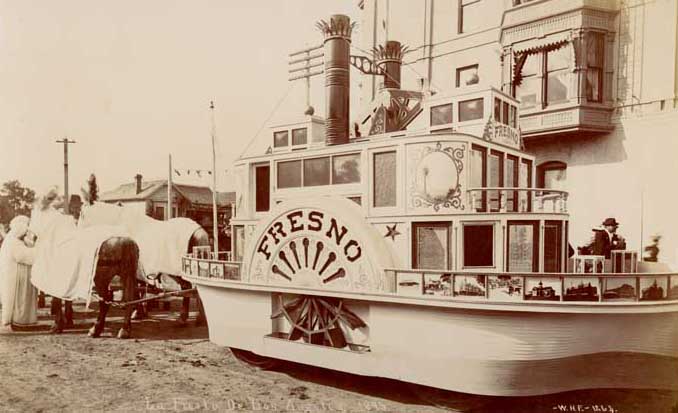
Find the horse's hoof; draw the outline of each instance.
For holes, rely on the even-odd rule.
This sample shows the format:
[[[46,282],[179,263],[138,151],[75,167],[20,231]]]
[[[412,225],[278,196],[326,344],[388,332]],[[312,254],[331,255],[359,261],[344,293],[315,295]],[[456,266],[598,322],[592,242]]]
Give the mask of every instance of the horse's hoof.
[[[128,329],[121,328],[118,333],[117,336],[118,339],[125,339],[130,338],[131,335]]]
[[[63,333],[63,326],[58,325],[54,325],[49,329],[50,334],[59,334]]]
[[[101,333],[101,331],[96,328],[96,324],[95,326],[93,326],[89,329],[88,334],[89,337],[96,338],[100,337]]]
[[[134,310],[131,316],[131,319],[134,320],[142,320],[146,318],[146,316],[143,312],[135,310]]]

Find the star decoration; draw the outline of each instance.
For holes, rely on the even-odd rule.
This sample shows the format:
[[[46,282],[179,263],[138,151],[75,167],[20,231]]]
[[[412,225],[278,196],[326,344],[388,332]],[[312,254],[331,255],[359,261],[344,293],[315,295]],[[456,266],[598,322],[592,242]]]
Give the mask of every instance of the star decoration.
[[[383,237],[390,237],[394,242],[396,236],[401,234],[397,229],[397,223],[396,223],[391,226],[386,225],[387,229],[387,234]]]

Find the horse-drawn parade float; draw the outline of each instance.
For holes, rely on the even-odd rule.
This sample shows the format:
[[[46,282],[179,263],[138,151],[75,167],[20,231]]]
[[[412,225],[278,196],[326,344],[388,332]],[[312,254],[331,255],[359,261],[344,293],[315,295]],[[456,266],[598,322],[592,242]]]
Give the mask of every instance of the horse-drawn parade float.
[[[270,149],[264,155],[240,157],[235,164],[236,204],[231,226],[234,241],[229,262],[200,247],[182,257],[181,276],[196,286],[205,308],[211,342],[231,348],[236,357],[263,368],[284,360],[361,375],[383,377],[455,391],[486,395],[523,396],[593,388],[678,389],[678,274],[659,263],[639,262],[636,252],[619,249],[606,256],[575,254],[568,241],[567,192],[535,188],[535,158],[522,150],[517,100],[495,89],[452,96],[427,96],[400,88],[400,71],[405,48],[393,40],[373,51],[373,59],[350,55],[353,24],[342,14],[317,24],[325,40],[317,49],[303,52],[323,54],[326,98],[326,119],[309,114],[302,121],[272,128]],[[355,128],[349,124],[349,65],[367,74],[384,76],[381,94],[363,113]]]

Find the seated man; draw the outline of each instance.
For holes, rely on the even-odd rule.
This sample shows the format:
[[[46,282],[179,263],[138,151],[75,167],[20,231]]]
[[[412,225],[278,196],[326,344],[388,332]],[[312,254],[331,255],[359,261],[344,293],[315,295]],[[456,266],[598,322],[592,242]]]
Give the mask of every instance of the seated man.
[[[592,255],[601,255],[608,259],[610,258],[612,250],[624,250],[626,247],[625,240],[615,232],[619,225],[615,219],[616,218],[606,218],[602,224],[603,229],[594,229],[594,239],[591,245],[591,251]]]

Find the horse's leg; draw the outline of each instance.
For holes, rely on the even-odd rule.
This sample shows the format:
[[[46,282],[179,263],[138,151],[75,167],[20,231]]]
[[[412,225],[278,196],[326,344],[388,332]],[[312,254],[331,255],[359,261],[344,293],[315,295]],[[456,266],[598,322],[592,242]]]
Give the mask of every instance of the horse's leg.
[[[199,295],[196,290],[196,297],[198,305],[198,314],[196,320],[196,324],[197,326],[201,326],[206,325],[206,320],[204,308],[202,301]]]
[[[50,330],[51,333],[55,334],[59,334],[63,332],[64,327],[64,323],[61,303],[61,299],[56,297],[52,297],[51,302],[51,313],[54,317],[54,323]]]
[[[96,338],[100,336],[104,329],[107,312],[109,308],[108,302],[112,301],[113,297],[113,293],[109,288],[109,283],[112,278],[106,273],[108,272],[101,269],[102,268],[97,268],[94,283],[95,281],[95,289],[100,298],[99,303],[99,311],[96,322],[90,329],[88,333],[90,337]]]
[[[73,314],[73,302],[71,301],[65,301],[65,328],[72,328],[74,327]]]
[[[140,320],[144,319],[148,317],[148,311],[144,303],[138,303],[134,308],[132,315],[132,319],[136,320]],[[138,299],[144,298],[145,294],[144,289],[140,288],[136,280],[134,282],[137,288],[136,289],[135,297]]]
[[[180,314],[179,322],[182,324],[186,324],[188,319],[189,314],[190,302],[190,296],[184,295],[182,299],[182,306]],[[179,283],[181,290],[191,289],[191,284],[183,279],[177,277],[175,280]]]
[[[124,268],[120,268],[119,272],[123,278],[123,301],[127,302],[135,300],[137,296],[136,285],[136,280],[134,272],[130,273]],[[125,310],[123,326],[119,331],[117,337],[120,339],[125,339],[131,337],[131,317],[134,306],[130,305],[125,306]],[[120,266],[123,267],[124,263]]]
[[[44,308],[46,305],[45,293],[43,291],[39,291],[38,298],[38,308]]]

